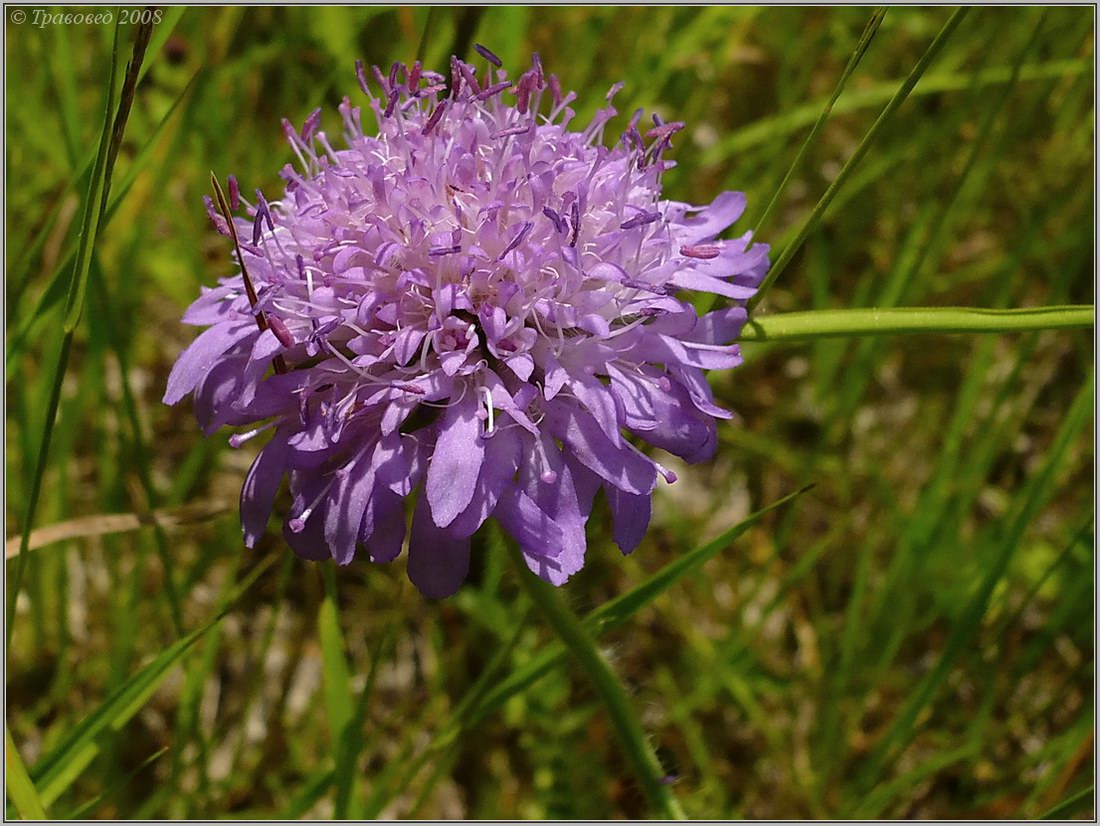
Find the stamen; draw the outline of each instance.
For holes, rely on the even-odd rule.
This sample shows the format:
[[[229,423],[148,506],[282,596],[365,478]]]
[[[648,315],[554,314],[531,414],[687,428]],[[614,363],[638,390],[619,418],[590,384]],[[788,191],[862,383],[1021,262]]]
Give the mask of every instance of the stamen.
[[[270,314],[267,318],[268,324],[274,334],[280,343],[288,349],[293,347],[295,343],[293,336],[281,318]]]
[[[716,258],[720,255],[721,250],[718,246],[712,245],[696,245],[694,246],[684,246],[680,248],[680,254],[686,257],[707,260]]]
[[[485,46],[475,43],[474,46],[475,51],[483,57],[490,63],[500,69],[503,65],[501,59]]]
[[[485,435],[493,434],[494,430],[494,413],[492,395],[490,390],[482,385],[479,389],[483,394],[485,401],[485,409],[487,416],[487,426]]]
[[[355,65],[355,73],[361,89],[366,96],[373,97],[369,90],[364,68],[362,61],[356,58]]]
[[[527,220],[514,237],[500,254],[497,260],[502,261],[506,255],[518,246],[523,240],[533,227],[533,223]]]
[[[301,137],[303,141],[308,143],[311,139],[316,128],[319,124],[321,116],[321,108],[316,108],[307,117],[303,125],[301,132]]]
[[[660,219],[661,215],[657,212],[645,212],[620,224],[620,229],[629,230],[652,223]]]
[[[234,211],[238,210],[240,205],[240,193],[237,179],[231,174],[228,178],[229,196],[231,209]]]
[[[278,425],[283,419],[279,418],[246,432],[238,434],[234,434],[229,437],[228,442],[229,446],[234,449],[239,449],[242,445],[256,436]]]

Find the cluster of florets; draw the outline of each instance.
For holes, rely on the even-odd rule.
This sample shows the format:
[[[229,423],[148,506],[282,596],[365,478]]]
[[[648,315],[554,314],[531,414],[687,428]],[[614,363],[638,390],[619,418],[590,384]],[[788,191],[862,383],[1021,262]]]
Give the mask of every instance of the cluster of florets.
[[[346,98],[340,107],[347,149],[334,149],[315,111],[299,130],[283,125],[301,167],[285,166],[283,199],[245,201],[231,178],[229,201],[248,212],[232,226],[211,208],[215,227],[238,240],[240,273],[205,291],[184,315],[184,323],[208,327],[181,356],[168,381],[167,404],[193,393],[197,417],[207,434],[225,425],[253,428],[230,438],[235,447],[265,430],[272,433],[247,475],[240,501],[244,535],[249,547],[262,535],[284,476],[294,499],[283,529],[287,542],[303,557],[348,563],[362,546],[373,562],[395,559],[406,539],[406,501],[415,498],[408,542],[408,576],[428,596],[455,592],[468,573],[470,537],[490,515],[517,541],[532,571],[558,585],[584,565],[586,523],[599,488],[607,493],[615,540],[624,553],[635,549],[649,524],[651,495],[659,476],[672,483],[676,476],[636,447],[630,436],[694,462],[708,459],[716,448],[716,420],[731,415],[715,403],[703,371],[735,367],[741,360],[735,339],[746,317],[742,302],[753,294],[768,266],[768,246],[717,237],[741,215],[745,197],[728,191],[703,208],[661,199],[661,174],[675,165],[664,156],[682,123],[643,124],[638,110],[612,149],[601,144],[618,84],[589,125],[572,132],[573,99],[534,57],[531,68],[513,83],[492,53],[478,46],[489,67],[480,77],[472,65],[453,57],[449,79],[415,65],[374,71],[376,95],[359,64],[356,72],[377,125],[377,135],[364,134],[360,110]],[[699,316],[679,293],[699,289],[730,299],[726,308]]]

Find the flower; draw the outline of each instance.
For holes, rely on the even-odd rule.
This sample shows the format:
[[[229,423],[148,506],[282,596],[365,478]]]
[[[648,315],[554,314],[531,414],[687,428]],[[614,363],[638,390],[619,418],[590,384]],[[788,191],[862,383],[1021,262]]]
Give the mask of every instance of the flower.
[[[559,585],[584,565],[586,521],[601,487],[611,507],[614,540],[625,554],[637,547],[649,524],[651,495],[659,476],[672,483],[676,476],[637,448],[635,439],[697,463],[714,455],[717,419],[732,416],[714,402],[704,371],[736,367],[742,360],[734,340],[747,316],[741,303],[752,296],[768,267],[768,246],[718,238],[744,211],[744,194],[726,191],[705,207],[661,199],[661,176],[675,164],[663,157],[682,125],[656,118],[644,134],[638,109],[613,149],[601,144],[618,83],[587,127],[571,131],[573,99],[533,56],[532,67],[512,83],[494,54],[477,47],[490,66],[480,78],[472,65],[452,57],[449,80],[416,64],[372,71],[381,94],[374,95],[360,63],[356,73],[378,127],[376,136],[363,132],[360,109],[345,98],[340,107],[347,149],[334,149],[315,110],[299,131],[284,120],[284,130],[302,168],[284,167],[285,197],[247,203],[232,179],[229,200],[247,211],[232,227],[207,203],[216,229],[239,240],[241,273],[202,293],[182,321],[206,328],[173,366],[164,400],[170,405],[193,393],[196,415],[207,435],[225,425],[253,428],[230,438],[235,447],[263,431],[274,431],[246,476],[240,500],[244,538],[249,548],[262,536],[284,475],[293,501],[283,534],[299,556],[349,563],[362,545],[373,562],[397,558],[406,535],[406,500],[415,499],[409,538],[408,575],[424,594],[437,598],[457,591],[468,572],[470,537],[490,515],[517,541],[531,570]],[[685,290],[712,292],[729,299],[729,307],[700,315],[678,295]]]

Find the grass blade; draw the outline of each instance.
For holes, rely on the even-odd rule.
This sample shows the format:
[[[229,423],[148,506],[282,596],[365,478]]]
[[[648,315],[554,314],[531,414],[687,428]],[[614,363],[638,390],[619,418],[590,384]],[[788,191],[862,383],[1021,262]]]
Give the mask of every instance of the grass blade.
[[[582,623],[566,605],[562,597],[553,586],[540,579],[529,570],[519,549],[510,547],[524,589],[583,669],[603,702],[620,742],[646,797],[658,816],[664,819],[685,819],[686,815],[668,785],[662,781],[666,774],[630,704],[629,698],[609,664]]]
[[[1072,795],[1043,814],[1040,819],[1045,820],[1058,820],[1065,819],[1075,813],[1084,811],[1088,807],[1094,807],[1095,785],[1089,785],[1088,787]]]
[[[610,601],[586,616],[584,623],[591,633],[599,635],[618,627],[634,614],[674,584],[725,549],[769,513],[784,506],[813,487],[809,485],[755,512],[711,541],[668,564],[644,582],[625,594]],[[559,642],[548,646],[501,682],[478,705],[470,716],[472,722],[477,722],[502,706],[507,700],[527,687],[550,671],[568,655],[565,649]]]
[[[1061,426],[1042,467],[1028,483],[1022,495],[1023,502],[1001,535],[994,538],[996,545],[995,555],[983,578],[963,609],[952,629],[936,664],[909,696],[886,732],[882,736],[867,759],[855,783],[855,789],[870,790],[891,757],[910,739],[918,716],[946,679],[953,664],[965,646],[977,634],[991,597],[1025,531],[1050,487],[1064,454],[1092,411],[1093,379],[1091,375],[1079,393]]]
[[[869,47],[887,11],[886,7],[879,7],[874,10],[836,86],[813,127],[810,131],[756,226],[753,237],[759,237],[768,222],[795,173],[801,166],[803,160],[810,147],[815,143],[817,137],[831,113],[847,82]]]
[[[53,373],[53,385],[44,420],[44,426],[22,527],[20,551],[8,596],[6,646],[10,649],[17,599],[28,562],[27,547],[41,491],[54,423],[60,403],[61,388],[66,370],[74,332],[83,310],[83,301],[100,224],[107,205],[112,170],[121,143],[137,83],[137,78],[151,31],[151,24],[139,26],[132,58],[128,66],[117,112],[115,108],[115,78],[117,74],[120,34],[120,23],[116,25],[104,120],[97,157],[85,201],[78,252],[71,282],[59,358]]]
[[[350,674],[345,654],[337,607],[335,576],[332,565],[325,563],[322,568],[326,592],[319,609],[318,626],[322,656],[322,668],[324,688],[324,699],[332,746],[337,752],[342,738],[353,716],[355,703],[350,685]]]
[[[235,590],[222,609],[206,623],[171,645],[124,683],[97,709],[76,726],[65,740],[33,768],[31,775],[41,790],[41,798],[46,805],[53,803],[65,791],[99,751],[98,738],[108,730],[118,732],[140,710],[186,653],[208,632],[227,615],[237,600],[252,586],[274,559],[270,558],[254,569]]]
[[[757,307],[809,235],[815,229],[828,206],[874,143],[884,126],[891,121],[894,114],[904,101],[966,15],[970,9],[962,7],[955,11],[925,52],[904,82],[899,88],[821,198],[795,238],[784,250],[747,306],[750,312]]]
[[[24,819],[46,820],[48,816],[15,745],[9,729],[5,724],[5,762],[7,782],[7,793],[18,814]]]

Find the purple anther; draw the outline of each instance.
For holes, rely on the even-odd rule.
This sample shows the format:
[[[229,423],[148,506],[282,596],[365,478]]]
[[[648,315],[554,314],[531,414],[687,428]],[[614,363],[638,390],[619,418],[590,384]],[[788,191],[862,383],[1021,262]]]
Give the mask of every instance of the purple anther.
[[[476,77],[476,73],[470,65],[459,59],[457,63],[463,79],[469,87],[472,93],[476,95],[481,90]]]
[[[307,277],[304,258],[300,253],[296,257],[297,270],[301,281],[306,281]]]
[[[712,245],[695,245],[693,246],[684,246],[680,248],[680,254],[686,257],[705,260],[717,258],[721,254],[721,250],[718,246]]]
[[[507,89],[512,85],[510,81],[502,81],[487,88],[478,93],[475,97],[476,100],[485,100],[494,96]]]
[[[452,55],[450,64],[451,72],[451,96],[457,99],[461,88],[462,76],[459,66],[458,58]]]
[[[262,215],[270,231],[274,232],[274,225],[267,201],[260,189],[256,189],[255,193],[257,201],[257,205],[256,209],[258,215]]]
[[[295,342],[294,338],[285,324],[278,316],[271,315],[266,317],[268,325],[278,340],[287,349],[294,347]]]
[[[207,210],[208,217],[216,231],[220,234],[228,237],[231,234],[227,223],[224,218],[216,211],[213,200],[210,196],[203,196],[203,200]]]
[[[379,85],[384,95],[388,96],[390,91],[390,86],[386,78],[381,71],[380,67],[376,65],[372,65],[371,68],[372,73]]]
[[[390,68],[388,78],[389,87],[392,89],[396,87],[398,73],[402,66],[400,62],[395,61]]]
[[[558,233],[560,234],[565,232],[567,228],[565,221],[556,211],[549,207],[543,207],[543,214],[553,222]]]
[[[283,118],[281,122],[284,134],[288,140],[292,145],[296,145],[298,142],[298,133],[291,122],[287,118]]]
[[[303,141],[308,143],[311,139],[316,128],[319,125],[321,116],[321,108],[315,108],[306,119],[301,130],[301,137]]]
[[[416,60],[409,72],[407,87],[410,93],[415,94],[418,90],[422,72],[422,64],[420,60]]]
[[[228,178],[229,197],[231,210],[236,211],[240,205],[240,195],[239,186],[236,178],[231,174]]]
[[[355,62],[355,74],[361,89],[365,95],[370,96],[370,93],[366,77],[364,66],[361,60],[357,59]]]
[[[620,224],[620,228],[624,230],[629,230],[652,223],[660,219],[661,215],[657,212],[647,212],[636,216]]]
[[[533,226],[533,222],[527,221],[522,226],[515,236],[500,254],[497,260],[499,261],[503,260],[505,256],[519,245],[531,230]]]
[[[435,257],[453,254],[457,253],[461,251],[461,245],[456,244],[451,246],[441,247],[432,247],[429,251],[429,256]]]
[[[523,134],[529,131],[530,127],[529,125],[524,125],[520,126],[514,126],[492,132],[490,135],[490,139],[495,139]]]
[[[504,65],[499,57],[486,47],[480,44],[474,44],[475,51],[497,68],[501,68]]]
[[[517,98],[516,109],[521,114],[526,114],[528,110],[530,95],[534,82],[534,78],[531,72],[525,72],[520,78],[516,87],[516,94]]]
[[[608,91],[605,97],[606,102],[610,103],[615,96],[623,89],[625,84],[621,81],[615,83]]]
[[[650,130],[646,133],[646,137],[651,139],[664,140],[670,137],[677,132],[682,130],[685,126],[684,122],[675,121],[665,124],[661,124]]]
[[[425,123],[421,131],[422,135],[427,136],[441,120],[445,112],[446,106],[446,101],[441,101],[436,107]]]
[[[399,98],[399,90],[394,86],[390,91],[387,105],[384,112],[384,117],[390,117],[394,111]]]
[[[554,74],[550,74],[548,79],[548,83],[551,93],[553,105],[556,108],[560,106],[563,100],[562,89],[559,78]]]
[[[573,201],[570,206],[570,215],[572,226],[572,233],[570,241],[570,247],[575,247],[577,243],[578,239],[580,224],[580,211],[577,201]]]

